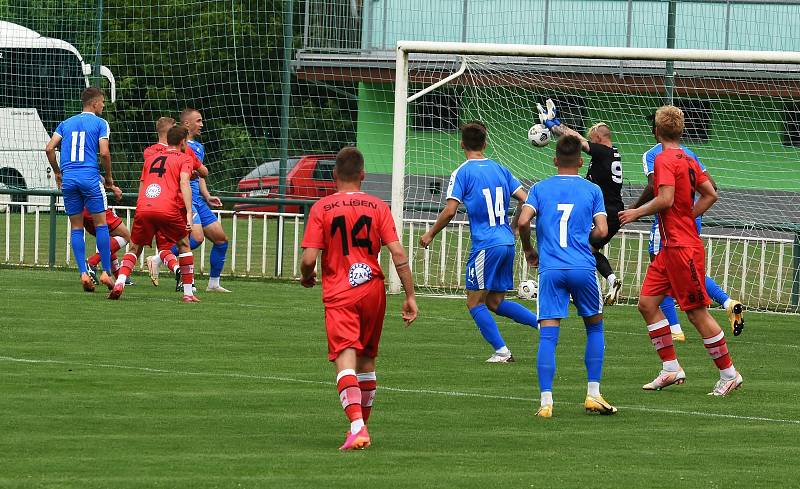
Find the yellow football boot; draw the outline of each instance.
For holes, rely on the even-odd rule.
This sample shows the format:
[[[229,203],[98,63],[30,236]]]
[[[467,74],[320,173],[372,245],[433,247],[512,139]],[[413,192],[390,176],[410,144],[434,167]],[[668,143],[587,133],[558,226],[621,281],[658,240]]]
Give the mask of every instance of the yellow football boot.
[[[598,413],[602,415],[612,415],[618,412],[617,408],[608,403],[601,395],[597,396],[587,396],[585,400],[584,406],[587,412],[594,412]]]

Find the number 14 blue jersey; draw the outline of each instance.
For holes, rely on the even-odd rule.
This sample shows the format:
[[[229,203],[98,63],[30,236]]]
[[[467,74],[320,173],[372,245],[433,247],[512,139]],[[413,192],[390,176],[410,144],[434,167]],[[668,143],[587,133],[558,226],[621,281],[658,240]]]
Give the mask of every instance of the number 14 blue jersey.
[[[488,249],[497,246],[514,245],[515,237],[510,225],[508,210],[511,195],[522,187],[519,181],[512,175],[508,169],[491,159],[481,159],[479,160],[467,160],[452,173],[447,192],[447,199],[453,199],[465,205],[469,219],[472,250]]]
[[[589,235],[593,226],[594,217],[599,214],[606,214],[602,191],[597,185],[578,176],[557,175],[541,181],[533,186],[524,205],[531,207],[536,213],[536,233],[540,272],[552,269],[595,269],[596,261],[589,246]]]

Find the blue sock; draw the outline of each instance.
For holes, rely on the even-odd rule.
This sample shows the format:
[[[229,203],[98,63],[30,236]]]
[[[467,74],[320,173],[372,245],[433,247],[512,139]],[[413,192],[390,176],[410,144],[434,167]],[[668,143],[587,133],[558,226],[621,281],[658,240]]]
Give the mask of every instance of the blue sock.
[[[724,306],[725,302],[730,298],[722,288],[710,277],[706,275],[705,280],[705,286],[707,290],[709,297],[719,304]]]
[[[537,356],[537,373],[540,390],[541,392],[551,391],[556,368],[556,359],[555,352],[559,337],[560,327],[549,326],[540,328],[540,334],[538,351]]]
[[[662,311],[671,326],[672,325],[679,324],[679,320],[675,305],[674,299],[670,296],[665,296],[660,306]]]
[[[481,304],[469,310],[484,339],[496,350],[497,350],[507,345],[500,334],[498,327],[494,319],[488,309],[484,304]]]
[[[216,242],[212,247],[210,255],[210,270],[209,277],[215,278],[220,277],[225,264],[226,254],[228,247],[228,242],[226,241],[217,245]]]
[[[586,325],[587,341],[585,351],[585,365],[587,370],[588,382],[600,382],[602,373],[602,369],[604,357],[604,333],[603,320],[594,324]]]
[[[110,236],[107,224],[96,226],[96,244],[101,257],[102,269],[107,272],[111,272]]]
[[[197,248],[202,242],[197,242],[190,234],[189,241],[189,242],[191,250],[193,250]],[[176,256],[178,256],[179,252],[178,251],[177,245],[173,245],[173,246],[170,251]]]
[[[523,305],[516,302],[504,300],[500,303],[495,312],[499,315],[509,318],[520,324],[527,325],[534,328],[538,328],[537,316]]]
[[[85,250],[84,229],[71,229],[71,245],[74,257],[80,273],[82,274],[87,272],[86,263]]]

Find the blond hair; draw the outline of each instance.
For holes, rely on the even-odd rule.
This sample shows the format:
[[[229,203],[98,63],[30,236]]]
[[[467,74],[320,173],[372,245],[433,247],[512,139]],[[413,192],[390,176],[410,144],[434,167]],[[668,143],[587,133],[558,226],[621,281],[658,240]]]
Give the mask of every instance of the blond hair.
[[[673,141],[679,140],[683,132],[685,123],[683,111],[679,108],[671,105],[664,105],[656,111],[654,124],[661,138]]]
[[[176,120],[170,117],[160,117],[156,122],[156,130],[158,134],[166,133],[171,127],[175,126]]]
[[[603,122],[598,122],[591,126],[587,131],[587,138],[590,140],[593,134],[597,133],[598,137],[602,139],[610,139],[611,135],[611,128],[607,123]]]

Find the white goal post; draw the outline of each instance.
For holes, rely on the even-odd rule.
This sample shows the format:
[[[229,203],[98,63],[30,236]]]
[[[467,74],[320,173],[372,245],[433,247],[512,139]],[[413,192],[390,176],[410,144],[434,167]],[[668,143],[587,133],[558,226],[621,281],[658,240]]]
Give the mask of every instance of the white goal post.
[[[495,44],[415,41],[398,41],[396,55],[394,96],[392,188],[391,207],[396,226],[405,246],[414,246],[414,240],[406,236],[409,222],[419,217],[408,202],[421,203],[420,198],[409,198],[409,182],[415,171],[409,172],[409,165],[421,164],[417,160],[437,160],[437,150],[446,158],[454,152],[427,145],[428,155],[409,155],[409,151],[424,151],[407,146],[412,130],[408,107],[430,92],[453,86],[490,87],[500,79],[508,85],[513,85],[512,75],[517,81],[521,75],[526,86],[535,86],[542,71],[557,65],[565,67],[558,75],[562,81],[572,75],[572,67],[580,66],[580,81],[575,81],[570,88],[575,92],[591,89],[591,77],[602,71],[604,84],[619,83],[618,94],[637,94],[638,85],[625,86],[625,77],[640,76],[659,77],[661,101],[673,101],[673,82],[685,72],[702,82],[694,91],[684,88],[683,93],[693,97],[711,85],[717,98],[737,91],[736,84],[742,84],[745,95],[768,96],[761,93],[774,75],[781,80],[781,93],[777,98],[782,102],[800,100],[800,52],[710,50],[541,45]],[[625,152],[626,177],[631,174],[635,183],[643,178],[639,163],[641,141],[629,146],[638,150]],[[784,185],[763,187],[800,192],[797,169],[792,176],[771,174],[770,178],[783,179]],[[784,225],[800,222],[800,215],[776,220],[773,231],[795,232]],[[743,157],[741,180],[745,181],[763,169],[748,166],[749,161]],[[750,148],[755,152],[765,152],[762,143],[742,141],[747,144],[734,150],[740,156]],[[389,291],[396,294],[402,288],[393,266],[389,278]],[[462,161],[452,160],[447,170],[437,168],[437,175],[444,178]],[[758,107],[727,113],[730,121],[748,116],[745,112]],[[753,220],[752,229],[771,228]],[[742,80],[755,80],[759,88],[755,88]],[[433,209],[426,209],[425,218],[432,218]],[[780,256],[780,263],[791,262],[791,257],[785,260]],[[459,236],[459,264],[461,251],[461,236]],[[754,239],[751,234],[740,234],[748,239]],[[534,120],[536,114],[533,108],[530,121]],[[787,177],[792,179],[791,184],[784,184]],[[431,205],[441,205],[441,201],[432,201]],[[520,133],[518,138],[525,139],[525,133]],[[779,271],[783,279],[787,273]],[[442,243],[443,262],[445,247]]]

